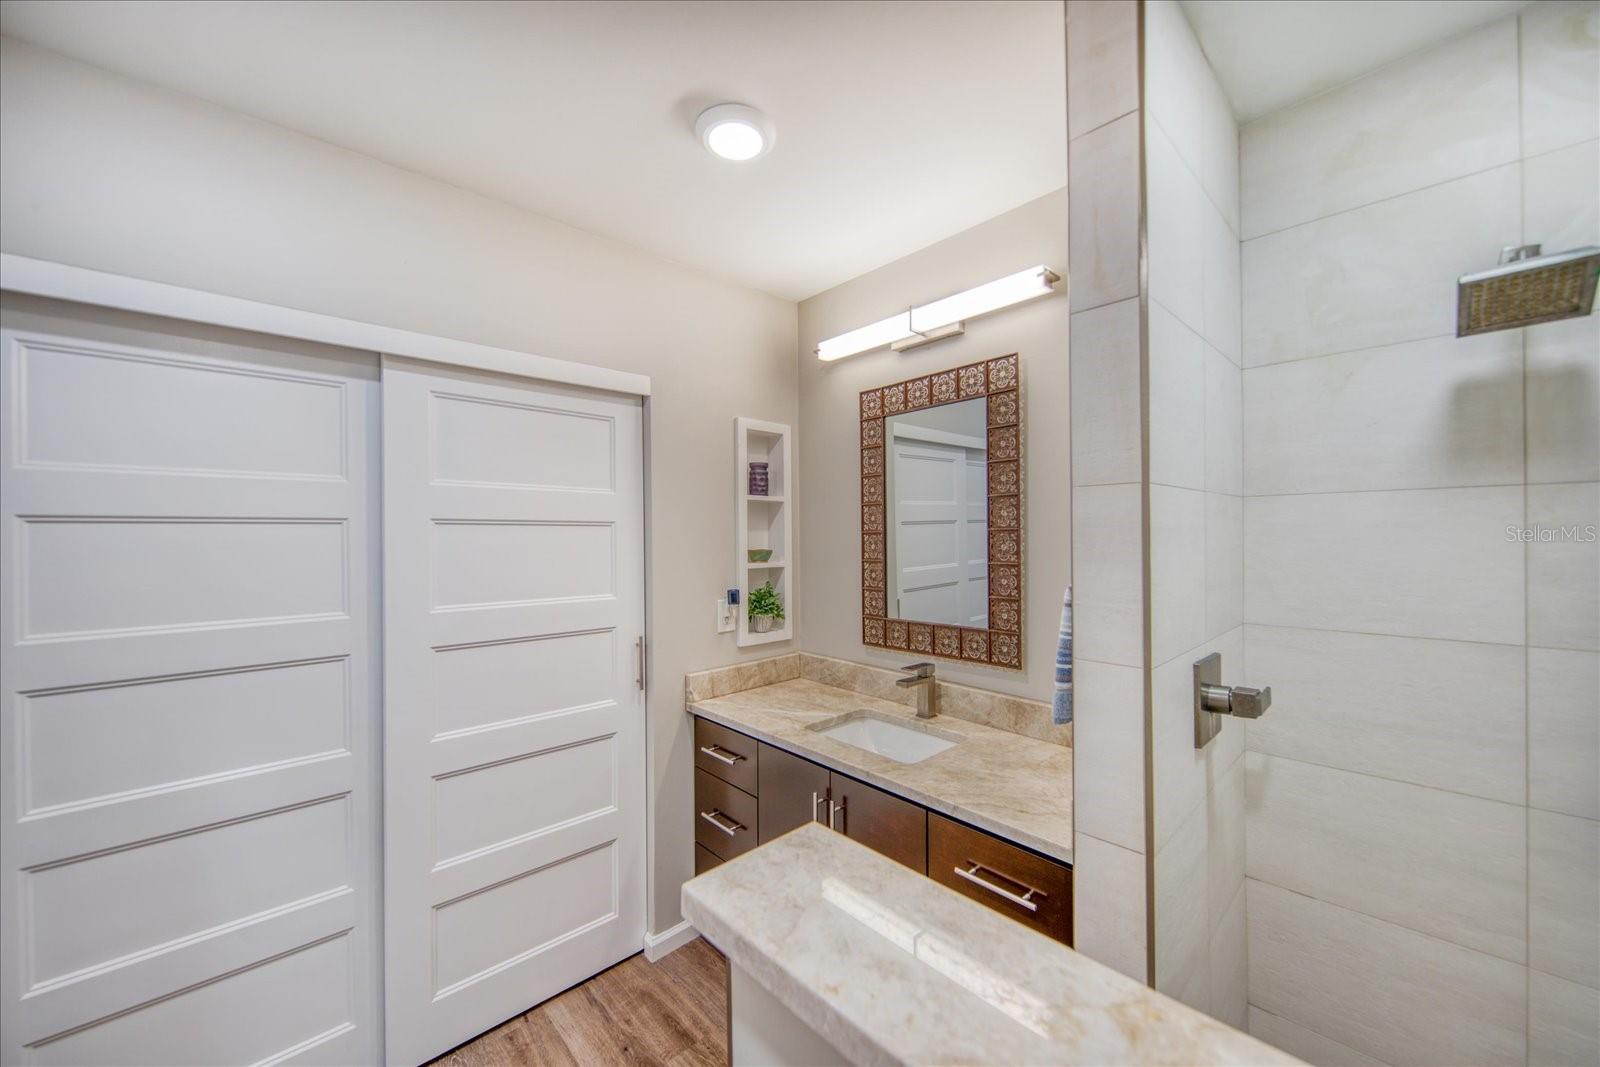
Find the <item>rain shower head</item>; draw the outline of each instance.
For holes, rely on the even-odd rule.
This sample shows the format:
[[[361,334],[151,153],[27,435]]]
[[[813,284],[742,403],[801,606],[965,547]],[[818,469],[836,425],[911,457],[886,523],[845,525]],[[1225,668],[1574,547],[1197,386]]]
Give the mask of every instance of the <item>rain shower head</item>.
[[[1586,315],[1592,311],[1600,267],[1600,247],[1589,247],[1542,256],[1540,244],[1504,248],[1500,266],[1458,278],[1458,337],[1531,325]]]

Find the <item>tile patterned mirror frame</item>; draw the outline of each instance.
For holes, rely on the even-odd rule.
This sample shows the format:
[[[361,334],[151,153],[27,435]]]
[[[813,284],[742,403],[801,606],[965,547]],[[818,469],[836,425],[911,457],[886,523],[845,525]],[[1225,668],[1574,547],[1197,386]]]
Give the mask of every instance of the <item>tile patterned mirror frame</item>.
[[[1022,670],[1023,493],[1022,442],[1019,359],[1015,353],[860,392],[862,639],[867,646]],[[887,580],[885,474],[885,418],[898,414],[981,397],[987,400],[987,519],[989,595],[988,630],[887,618]]]

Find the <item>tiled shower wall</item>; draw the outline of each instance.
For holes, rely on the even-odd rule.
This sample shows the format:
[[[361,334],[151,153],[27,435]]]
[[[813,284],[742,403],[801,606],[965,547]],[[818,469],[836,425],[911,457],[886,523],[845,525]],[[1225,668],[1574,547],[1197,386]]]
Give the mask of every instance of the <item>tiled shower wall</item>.
[[[1538,241],[1551,251],[1600,242],[1600,5],[1544,2],[1243,127],[1240,134],[1243,337],[1245,677],[1274,687],[1275,706],[1248,730],[1245,759],[1249,1021],[1251,1032],[1317,1063],[1600,1063],[1600,546],[1592,539],[1516,540],[1517,530],[1600,524],[1600,319],[1577,320],[1456,340],[1455,276],[1495,264],[1500,247]],[[1152,290],[1158,279],[1152,193]]]
[[[1232,109],[1175,0],[1149,0],[1145,6],[1145,163],[1147,179],[1151,730],[1151,831],[1154,853],[1154,982],[1157,988],[1240,1029],[1246,1025],[1244,722],[1224,718],[1220,735],[1199,751],[1193,742],[1192,663],[1209,653],[1221,652],[1224,682],[1253,685],[1244,663],[1241,408],[1241,323],[1238,143]]]

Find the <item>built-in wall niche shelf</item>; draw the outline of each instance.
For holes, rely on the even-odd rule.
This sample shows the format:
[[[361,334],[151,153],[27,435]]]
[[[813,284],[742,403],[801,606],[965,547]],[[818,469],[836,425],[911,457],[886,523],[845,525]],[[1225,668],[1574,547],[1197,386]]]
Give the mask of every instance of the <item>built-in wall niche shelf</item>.
[[[789,560],[792,544],[792,506],[788,499],[792,488],[791,433],[790,426],[738,416],[735,420],[736,456],[735,472],[736,528],[736,568],[741,599],[737,612],[736,640],[739,647],[792,640],[793,634],[793,568]],[[764,633],[751,631],[748,610],[750,591],[770,581],[784,609],[785,617],[773,630]],[[767,463],[767,495],[750,493],[750,462]],[[761,562],[749,561],[750,549],[771,549],[771,559]]]

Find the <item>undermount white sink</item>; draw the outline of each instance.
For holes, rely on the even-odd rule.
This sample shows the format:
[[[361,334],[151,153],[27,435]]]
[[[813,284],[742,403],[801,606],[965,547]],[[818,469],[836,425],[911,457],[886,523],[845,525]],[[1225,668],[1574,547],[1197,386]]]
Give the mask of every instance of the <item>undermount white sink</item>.
[[[911,725],[866,711],[859,711],[810,727],[820,734],[864,750],[878,754],[901,763],[917,763],[948,749],[958,743],[958,739],[918,725]]]

